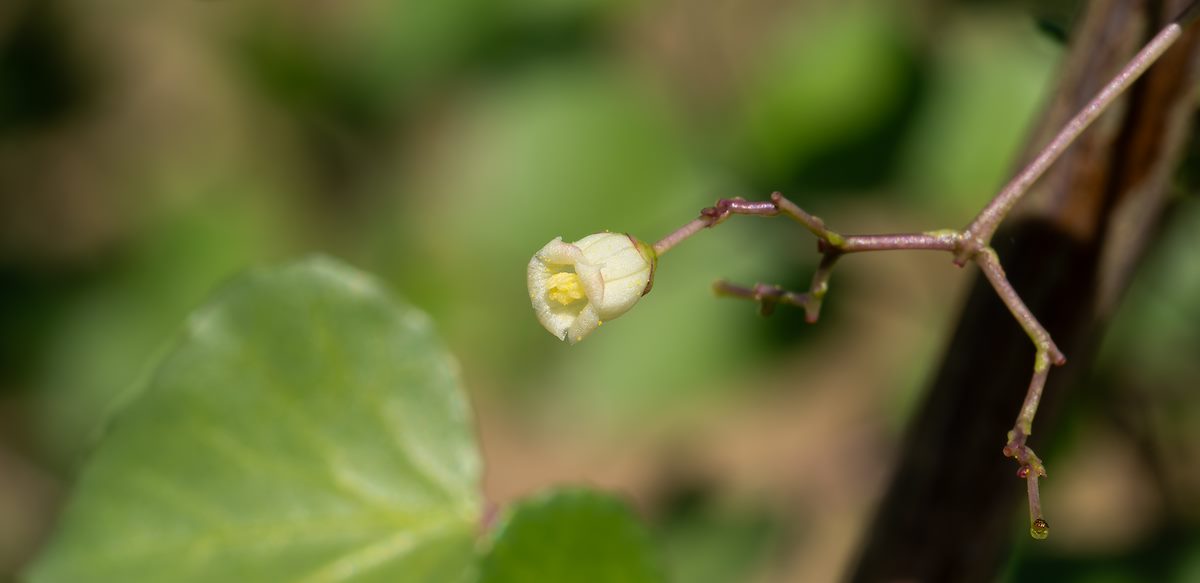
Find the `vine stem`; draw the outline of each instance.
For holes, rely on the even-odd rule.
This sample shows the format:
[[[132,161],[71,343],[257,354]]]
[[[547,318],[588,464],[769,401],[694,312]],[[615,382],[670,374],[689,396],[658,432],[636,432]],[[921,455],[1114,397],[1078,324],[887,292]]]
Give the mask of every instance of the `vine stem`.
[[[1080,111],[1065,125],[1050,143],[994,197],[964,231],[964,237],[976,244],[964,247],[964,251],[955,259],[960,265],[966,262],[973,251],[970,247],[985,247],[1002,221],[1036,181],[1065,151],[1070,144],[1080,135],[1154,62],[1182,35],[1182,27],[1176,22],[1172,22],[1165,27],[1138,52],[1106,86]]]
[[[1042,515],[1038,479],[1047,475],[1043,464],[1027,443],[1051,365],[1064,365],[1067,359],[1009,282],[1000,261],[990,242],[997,228],[1037,180],[1112,103],[1182,36],[1182,26],[1200,16],[1200,0],[1194,0],[1169,24],[1153,37],[1081,111],[1015,176],[991,200],[965,229],[958,231],[948,229],[918,233],[860,235],[844,236],[828,228],[820,218],[807,212],[777,191],[766,201],[750,201],[740,198],[719,199],[714,206],[703,209],[699,216],[654,244],[653,249],[660,256],[700,231],[718,225],[734,215],[770,217],[784,215],[799,223],[816,237],[822,258],[806,293],[797,293],[759,282],[749,287],[718,280],[713,291],[722,296],[758,301],[762,315],[769,315],[779,303],[805,308],[807,322],[817,322],[835,263],[845,254],[873,251],[904,250],[932,250],[949,252],[960,267],[973,260],[1035,346],[1033,372],[1026,397],[1002,452],[1019,463],[1018,476],[1027,480],[1032,537],[1040,539],[1048,537],[1048,525]]]

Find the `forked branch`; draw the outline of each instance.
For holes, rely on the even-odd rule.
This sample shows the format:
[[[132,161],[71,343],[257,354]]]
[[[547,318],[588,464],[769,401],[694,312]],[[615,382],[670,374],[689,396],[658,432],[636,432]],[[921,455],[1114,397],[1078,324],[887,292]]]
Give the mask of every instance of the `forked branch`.
[[[1027,481],[1032,537],[1042,539],[1048,537],[1048,525],[1041,512],[1038,479],[1047,475],[1044,465],[1026,442],[1032,431],[1032,424],[1044,389],[1050,366],[1065,364],[1066,358],[1008,281],[999,258],[990,245],[991,239],[1000,224],[1036,181],[1095,120],[1181,36],[1183,26],[1200,15],[1200,0],[1196,0],[1146,44],[1122,69],[983,209],[964,230],[941,230],[919,233],[864,235],[843,235],[828,228],[820,218],[805,211],[776,191],[767,201],[748,201],[741,198],[720,199],[713,206],[703,209],[698,217],[656,243],[653,250],[660,256],[703,229],[714,227],[734,215],[770,217],[784,215],[799,223],[816,237],[822,258],[807,291],[799,293],[763,283],[745,286],[719,281],[713,287],[718,295],[751,300],[759,303],[762,315],[770,315],[779,304],[803,307],[809,323],[817,322],[834,266],[841,256],[852,253],[895,250],[929,250],[949,252],[958,266],[974,261],[1035,346],[1035,354],[1032,377],[1023,404],[1003,449],[1004,456],[1015,458],[1019,465],[1017,475]]]

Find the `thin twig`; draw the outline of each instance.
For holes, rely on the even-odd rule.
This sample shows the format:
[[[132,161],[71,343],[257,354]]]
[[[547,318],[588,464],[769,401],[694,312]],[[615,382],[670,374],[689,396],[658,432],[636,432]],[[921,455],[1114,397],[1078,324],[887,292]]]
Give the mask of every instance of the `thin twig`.
[[[928,233],[890,234],[862,236],[854,235],[845,237],[842,245],[838,247],[842,252],[847,253],[894,250],[930,250],[953,251],[959,247],[961,234],[953,231],[937,231]]]
[[[808,310],[813,298],[810,294],[791,292],[779,286],[757,283],[751,287],[740,286],[723,280],[719,280],[713,284],[713,290],[718,296],[739,298],[760,302],[760,313],[764,316],[769,316],[777,305],[784,304],[804,308]]]
[[[1036,478],[1047,474],[1041,460],[1026,444],[1051,365],[1065,365],[1066,359],[1049,334],[1028,308],[1008,280],[998,257],[991,247],[972,244],[961,231],[945,230],[917,233],[844,236],[828,228],[819,217],[809,214],[776,191],[769,201],[747,201],[741,198],[719,200],[713,206],[702,210],[699,217],[655,244],[655,249],[669,249],[705,228],[716,226],[734,215],[770,217],[784,215],[797,221],[817,237],[822,258],[806,293],[791,292],[778,286],[759,283],[749,287],[721,281],[714,284],[714,291],[720,296],[751,300],[759,303],[762,316],[770,315],[778,304],[786,304],[804,308],[807,322],[814,323],[818,320],[824,297],[828,290],[833,267],[841,256],[850,253],[893,250],[933,250],[951,253],[957,259],[964,256],[975,261],[1002,301],[1035,345],[1035,358],[1032,377],[1024,403],[1004,448],[1004,454],[1017,460],[1021,467],[1020,475],[1029,479],[1031,518],[1031,534],[1044,539],[1048,528],[1040,510]]]
[[[1065,357],[1055,344],[1048,333],[1024,303],[1008,281],[997,254],[991,247],[987,247],[974,256],[976,262],[1003,302],[1033,342],[1039,353],[1046,353],[1056,366],[1066,363]]]
[[[1038,487],[1039,473],[1030,471],[1026,475],[1027,485],[1027,491],[1029,503],[1030,525],[1030,533],[1033,538],[1040,540],[1048,539],[1049,533],[1049,526],[1042,514],[1040,500],[1040,495]]]
[[[714,286],[719,295],[759,301],[764,315],[772,312],[775,304],[782,303],[805,307],[807,322],[814,323],[818,320],[823,298],[827,292],[833,267],[842,254],[889,250],[934,250],[955,252],[960,246],[961,234],[948,230],[919,233],[844,236],[826,227],[820,218],[807,212],[776,191],[769,201],[750,201],[740,198],[720,199],[711,207],[703,209],[699,216],[654,244],[655,251],[660,256],[683,241],[704,229],[718,225],[733,215],[745,215],[769,217],[784,215],[800,223],[818,238],[818,248],[823,256],[807,293],[799,294],[759,283],[749,288],[721,281]]]
[[[697,218],[655,243],[653,248],[657,256],[661,256],[681,242],[703,229],[712,225],[711,223],[703,218]]]
[[[719,224],[733,215],[775,216],[784,215],[796,221],[817,237],[822,258],[807,293],[790,292],[779,287],[763,284],[745,287],[721,281],[714,285],[716,294],[757,301],[764,316],[770,314],[779,303],[805,308],[807,322],[817,321],[835,262],[844,254],[871,251],[900,250],[933,250],[950,252],[958,266],[974,261],[1036,347],[1033,373],[1026,397],[1004,448],[1004,454],[1017,460],[1020,465],[1018,475],[1027,480],[1031,522],[1031,534],[1038,539],[1048,537],[1048,525],[1042,516],[1037,480],[1046,475],[1043,463],[1026,443],[1044,388],[1050,365],[1063,365],[1067,360],[1047,332],[1021,299],[1008,280],[990,241],[1002,221],[1036,181],[1095,120],[1181,36],[1183,24],[1200,16],[1200,0],[1195,0],[1184,9],[1176,20],[1165,27],[1080,111],[1058,133],[984,208],[963,231],[943,230],[919,233],[844,236],[828,228],[820,218],[810,214],[776,191],[768,201],[747,201],[741,198],[721,199],[713,206],[702,210],[700,216],[656,243],[653,248],[660,255],[702,230]]]
[[[1035,182],[1063,153],[1071,143],[1137,79],[1181,36],[1182,28],[1178,23],[1171,23],[1160,32],[1073,118],[1066,124],[1049,144],[995,196],[964,231],[965,238],[974,244],[964,247],[957,259],[960,265],[970,260],[970,256],[989,244],[994,232],[1009,212]]]

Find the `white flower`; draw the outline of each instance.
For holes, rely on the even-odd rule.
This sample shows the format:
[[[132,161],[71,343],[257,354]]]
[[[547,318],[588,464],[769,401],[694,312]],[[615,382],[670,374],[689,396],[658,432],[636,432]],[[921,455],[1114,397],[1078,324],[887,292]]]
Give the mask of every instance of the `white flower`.
[[[605,321],[615,319],[630,309],[651,287],[656,258],[651,247],[626,234],[604,232],[590,235],[571,244],[564,243],[560,237],[551,241],[535,254],[528,266],[528,286],[531,302],[539,322],[552,334],[573,344],[581,340]]]

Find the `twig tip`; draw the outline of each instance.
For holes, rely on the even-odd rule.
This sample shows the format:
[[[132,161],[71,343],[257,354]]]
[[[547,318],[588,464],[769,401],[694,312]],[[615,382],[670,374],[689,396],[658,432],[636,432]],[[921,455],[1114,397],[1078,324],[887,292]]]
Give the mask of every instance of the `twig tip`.
[[[1044,540],[1048,538],[1049,534],[1049,527],[1047,521],[1043,518],[1039,517],[1033,521],[1030,529],[1030,533],[1033,538],[1039,540]]]

